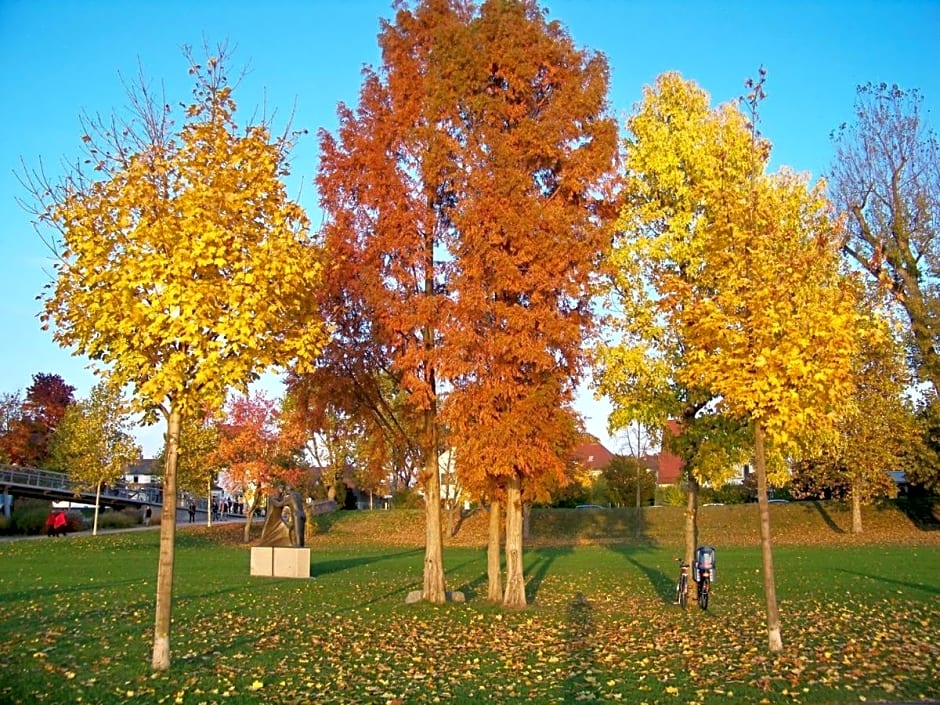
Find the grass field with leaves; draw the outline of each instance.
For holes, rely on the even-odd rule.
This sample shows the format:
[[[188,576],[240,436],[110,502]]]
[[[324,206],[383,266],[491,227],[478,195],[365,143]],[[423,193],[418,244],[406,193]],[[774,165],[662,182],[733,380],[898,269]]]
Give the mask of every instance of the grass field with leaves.
[[[778,703],[858,703],[940,698],[940,538],[933,509],[919,514],[888,505],[866,509],[869,531],[859,538],[849,535],[847,510],[837,504],[774,505],[775,532],[781,537],[774,553],[785,650],[778,656],[767,652],[756,516],[752,507],[708,507],[702,511],[702,541],[718,548],[718,578],[708,610],[682,610],[672,604],[683,511],[665,508],[645,511],[644,532],[635,540],[632,511],[536,510],[526,564],[528,609],[508,612],[486,603],[485,516],[468,517],[445,543],[447,589],[464,591],[467,603],[405,605],[404,596],[421,585],[423,520],[420,511],[344,512],[316,519],[311,538],[311,580],[249,577],[249,549],[238,542],[241,526],[185,527],[177,534],[171,670],[154,676],[150,669],[158,531],[0,542],[0,703],[467,703],[471,702]]]

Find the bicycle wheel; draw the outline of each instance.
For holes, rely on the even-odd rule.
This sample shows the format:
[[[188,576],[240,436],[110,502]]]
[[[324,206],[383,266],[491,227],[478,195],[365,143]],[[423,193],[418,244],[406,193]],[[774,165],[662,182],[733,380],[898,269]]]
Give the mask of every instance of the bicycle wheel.
[[[681,576],[679,582],[677,589],[677,596],[678,602],[681,608],[685,609],[687,604],[688,590],[688,585],[686,576]]]
[[[707,578],[703,578],[701,584],[700,582],[698,597],[699,605],[702,610],[706,610],[708,605],[710,589],[710,583]]]

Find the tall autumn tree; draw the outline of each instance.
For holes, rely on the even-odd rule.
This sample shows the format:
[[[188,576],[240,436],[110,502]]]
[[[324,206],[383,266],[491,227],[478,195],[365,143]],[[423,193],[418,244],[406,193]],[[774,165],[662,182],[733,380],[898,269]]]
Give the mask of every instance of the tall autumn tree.
[[[830,177],[830,191],[837,208],[845,218],[847,235],[842,251],[847,260],[859,266],[888,294],[907,320],[906,344],[919,380],[928,385],[924,401],[924,454],[908,467],[908,480],[932,488],[940,488],[940,464],[937,460],[940,410],[940,266],[940,147],[920,92],[893,85],[869,83],[858,87],[853,120],[845,123],[832,135],[836,150]]]
[[[369,332],[378,369],[389,369],[421,415],[427,526],[423,595],[432,602],[444,599],[437,453],[441,450],[441,383],[448,384],[447,418],[461,467],[477,468],[484,457],[500,461],[487,467],[503,479],[508,491],[507,530],[513,555],[505,603],[525,604],[521,551],[522,483],[526,477],[562,469],[572,385],[579,372],[581,344],[589,317],[587,290],[588,273],[603,247],[602,216],[594,206],[616,150],[615,124],[606,115],[607,67],[603,57],[578,51],[558,22],[548,22],[534,1],[484,2],[478,7],[455,0],[428,0],[401,9],[379,36],[384,58],[381,72],[366,71],[357,113],[341,106],[339,137],[323,134],[319,184],[329,221],[325,232],[348,305]],[[482,433],[491,441],[487,450],[477,441]]]
[[[104,382],[100,382],[92,388],[88,398],[69,405],[50,444],[50,465],[65,473],[80,486],[96,490],[93,521],[93,535],[97,535],[101,487],[119,480],[130,465],[140,460],[142,451],[132,436],[133,419],[129,407],[120,390]]]
[[[681,343],[669,349],[682,357],[679,364],[669,364],[670,378],[683,389],[696,390],[725,418],[745,424],[753,441],[757,477],[769,649],[783,648],[775,588],[767,494],[768,452],[777,453],[770,460],[802,451],[802,443],[832,429],[838,410],[849,406],[854,389],[851,371],[858,349],[858,284],[839,270],[839,234],[820,186],[811,189],[804,179],[784,170],[776,174],[765,174],[770,149],[756,131],[756,108],[762,95],[762,80],[752,86],[750,123],[735,102],[710,109],[707,93],[671,72],[659,77],[630,123],[633,142],[627,149],[631,187],[623,225],[653,237],[625,260],[627,265],[653,258],[659,324]]]
[[[720,485],[746,457],[747,428],[719,415],[712,390],[687,382],[681,374],[687,362],[686,330],[676,322],[677,295],[697,277],[699,268],[685,264],[692,255],[697,230],[706,227],[715,204],[708,204],[703,196],[715,162],[721,126],[721,118],[712,111],[707,94],[675,73],[661,75],[628,118],[621,207],[610,252],[604,263],[609,314],[605,338],[594,349],[594,389],[611,400],[610,429],[617,431],[636,423],[662,431],[662,447],[682,460],[686,494],[685,559],[690,565],[698,542],[698,486],[704,482]]]
[[[560,22],[547,20],[537,2],[482,2],[478,13],[442,52],[448,77],[461,88],[443,126],[450,136],[451,190],[459,195],[451,216],[449,289],[453,303],[444,339],[442,369],[452,387],[444,404],[444,415],[462,472],[491,475],[505,491],[507,576],[503,604],[512,608],[526,605],[523,569],[523,494],[550,477],[562,477],[579,436],[570,406],[582,371],[584,342],[593,326],[591,277],[607,243],[606,199],[617,151],[616,123],[608,111],[608,66],[603,55],[577,48]]]
[[[784,169],[771,175],[766,172],[771,146],[757,132],[758,107],[763,97],[764,72],[757,81],[748,81],[750,120],[735,108],[723,110],[725,138],[706,199],[718,205],[693,249],[700,272],[691,286],[682,285],[678,319],[686,332],[688,363],[684,371],[685,380],[713,391],[729,415],[747,422],[753,431],[769,649],[779,652],[783,647],[774,573],[768,499],[768,457],[798,457],[819,443],[819,438],[834,432],[838,417],[853,406],[855,391],[854,363],[859,357],[865,315],[860,313],[861,282],[842,270],[840,256],[842,234],[821,183],[811,187],[806,178]]]
[[[436,604],[445,600],[439,478],[436,466],[439,447],[439,367],[441,326],[450,305],[443,279],[443,251],[456,195],[449,184],[456,169],[449,157],[450,136],[439,125],[453,110],[453,95],[460,89],[445,79],[447,65],[431,51],[447,42],[464,20],[461,9],[446,0],[433,0],[422,4],[414,11],[402,5],[393,22],[384,22],[378,39],[383,55],[380,69],[365,68],[356,111],[340,104],[338,134],[320,130],[320,160],[317,182],[326,223],[323,229],[324,243],[332,258],[326,274],[330,318],[344,351],[354,362],[345,366],[346,371],[359,374],[358,389],[379,390],[375,375],[386,374],[405,395],[408,411],[417,421],[412,442],[419,450],[426,509],[426,529],[423,598]]]
[[[223,45],[200,66],[188,49],[185,53],[194,83],[193,96],[177,127],[169,100],[153,95],[143,77],[129,92],[131,111],[127,117],[83,119],[85,155],[53,183],[41,171],[26,176],[40,225],[52,229],[48,242],[56,254],[56,278],[45,291],[42,319],[59,344],[91,359],[115,385],[131,390],[134,407],[154,418],[161,413],[167,424],[166,462],[157,583],[152,667],[158,672],[169,668],[179,434],[182,418],[221,407],[230,387],[245,386],[266,368],[314,359],[324,339],[323,327],[314,317],[313,295],[320,279],[319,254],[309,234],[304,209],[289,199],[283,182],[293,135],[273,136],[266,122],[239,127],[226,67],[227,51]]]

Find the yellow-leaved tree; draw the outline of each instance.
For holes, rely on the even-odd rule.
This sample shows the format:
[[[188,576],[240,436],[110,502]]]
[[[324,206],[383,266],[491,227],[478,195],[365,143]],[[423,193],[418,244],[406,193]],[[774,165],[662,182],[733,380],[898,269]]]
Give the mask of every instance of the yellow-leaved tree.
[[[661,76],[630,123],[633,145],[628,145],[630,186],[624,226],[654,234],[634,256],[654,273],[662,328],[679,341],[671,351],[680,361],[669,366],[677,385],[688,391],[685,403],[700,395],[719,413],[746,426],[753,439],[758,491],[769,647],[773,652],[783,649],[774,580],[767,490],[768,466],[783,468],[782,458],[796,456],[833,431],[841,411],[851,407],[855,386],[853,364],[859,352],[859,283],[839,269],[840,232],[820,184],[810,187],[806,179],[787,170],[766,174],[770,146],[756,133],[757,106],[763,95],[763,73],[749,95],[750,122],[735,102],[712,109],[706,93],[674,72]]]
[[[678,319],[683,291],[693,284],[702,266],[694,251],[702,229],[708,227],[715,205],[706,198],[721,142],[722,116],[710,109],[707,93],[673,73],[666,73],[649,89],[628,120],[621,208],[611,248],[604,267],[609,308],[607,338],[594,351],[594,389],[609,398],[613,408],[608,422],[612,430],[625,429],[635,422],[662,433],[662,446],[682,459],[687,495],[685,561],[691,563],[698,540],[698,484],[722,485],[749,456],[747,426],[719,414],[715,394],[704,386],[688,383],[681,373],[687,362],[685,332]]]
[[[88,398],[68,407],[50,443],[51,465],[68,474],[69,478],[86,488],[93,488],[96,494],[93,521],[93,535],[97,535],[101,488],[104,484],[116,481],[125,473],[128,466],[141,458],[141,448],[132,437],[130,407],[123,398],[120,390],[105,382],[100,382],[93,387]]]
[[[193,97],[178,128],[173,121],[169,101],[151,94],[143,78],[129,93],[132,109],[128,119],[83,119],[85,156],[53,183],[40,170],[25,177],[40,225],[53,229],[48,241],[57,256],[55,279],[45,291],[42,319],[58,343],[90,358],[115,385],[130,389],[134,406],[154,419],[161,413],[167,423],[165,468],[152,665],[157,672],[169,669],[173,563],[181,419],[221,408],[230,387],[243,388],[265,370],[295,362],[301,367],[316,357],[324,342],[324,328],[315,316],[312,299],[320,279],[320,254],[308,230],[308,220],[301,206],[289,199],[283,180],[294,135],[273,136],[267,122],[239,127],[226,68],[227,50],[224,45],[201,66],[186,49],[194,84]]]
[[[212,500],[212,487],[222,469],[215,457],[220,442],[219,421],[213,414],[187,414],[181,421],[179,446],[177,456],[176,474],[178,491],[194,496],[206,498],[207,508],[211,508]],[[165,442],[156,458],[158,470],[162,475],[166,467],[167,447]],[[212,511],[206,511],[207,525],[212,526]]]
[[[853,407],[856,388],[854,364],[860,355],[862,333],[876,330],[862,325],[865,318],[859,303],[863,293],[860,281],[842,269],[840,255],[842,233],[821,183],[811,186],[806,178],[784,169],[770,175],[766,171],[771,146],[756,133],[757,109],[763,95],[764,69],[758,81],[748,81],[750,119],[734,108],[723,109],[724,133],[706,198],[717,206],[697,242],[700,270],[693,285],[682,290],[679,319],[686,332],[688,362],[682,373],[688,382],[712,390],[727,413],[750,424],[753,433],[769,648],[777,652],[783,648],[775,585],[768,500],[768,458],[799,457],[834,432],[840,416]]]
[[[856,380],[855,403],[842,414],[836,427],[836,432],[817,457],[804,459],[797,484],[803,496],[819,495],[827,493],[851,499],[852,515],[852,533],[858,534],[863,532],[862,506],[877,497],[897,495],[897,485],[888,472],[904,467],[910,457],[915,456],[923,440],[916,417],[916,412],[907,394],[912,385],[912,375],[901,339],[891,334],[888,319],[872,315],[870,323],[876,328],[868,335],[863,336],[860,354],[853,367]],[[865,301],[872,311],[880,310],[870,302]]]

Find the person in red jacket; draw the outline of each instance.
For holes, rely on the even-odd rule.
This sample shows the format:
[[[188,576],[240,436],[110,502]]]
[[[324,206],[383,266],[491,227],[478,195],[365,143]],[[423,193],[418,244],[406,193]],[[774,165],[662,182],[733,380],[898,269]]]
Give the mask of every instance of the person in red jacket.
[[[66,535],[67,519],[65,511],[60,511],[55,515],[54,524],[54,533],[64,536]]]
[[[55,521],[57,513],[53,509],[49,514],[45,523],[47,536],[52,537],[55,535]]]

